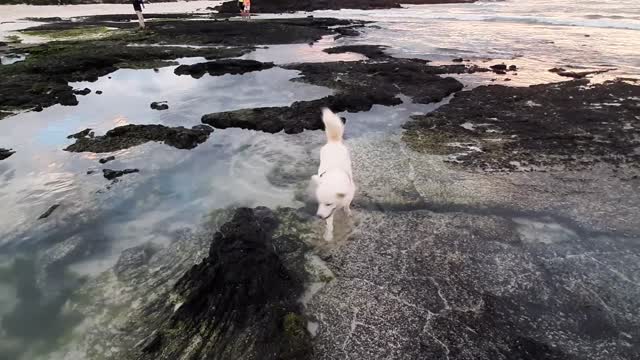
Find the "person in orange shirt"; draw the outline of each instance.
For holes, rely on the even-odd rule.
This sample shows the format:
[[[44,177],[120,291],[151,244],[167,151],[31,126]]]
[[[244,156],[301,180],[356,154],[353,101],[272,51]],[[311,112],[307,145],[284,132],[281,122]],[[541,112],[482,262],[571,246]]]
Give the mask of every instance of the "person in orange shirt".
[[[248,17],[250,17],[250,12],[251,0],[244,0],[244,15]]]

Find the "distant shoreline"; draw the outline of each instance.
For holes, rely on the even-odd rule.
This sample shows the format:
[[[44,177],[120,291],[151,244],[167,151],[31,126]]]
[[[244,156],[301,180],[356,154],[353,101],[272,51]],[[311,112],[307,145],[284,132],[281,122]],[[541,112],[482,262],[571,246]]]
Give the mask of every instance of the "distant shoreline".
[[[0,6],[5,5],[27,5],[42,6],[51,5],[55,6],[64,5],[79,5],[102,4],[129,4],[131,0],[29,0],[25,1],[21,0],[0,0]],[[472,3],[478,0],[409,0],[393,1],[389,0],[388,3],[420,5],[437,4],[462,3]],[[344,8],[353,8],[352,3],[358,3],[363,4],[360,6],[356,6],[356,8],[366,8],[368,3],[374,3],[377,1],[361,0],[359,1],[349,1],[345,2]],[[190,2],[189,0],[163,0],[150,2],[153,4],[157,3]],[[283,12],[288,10],[283,8]],[[376,6],[372,6],[373,9]]]

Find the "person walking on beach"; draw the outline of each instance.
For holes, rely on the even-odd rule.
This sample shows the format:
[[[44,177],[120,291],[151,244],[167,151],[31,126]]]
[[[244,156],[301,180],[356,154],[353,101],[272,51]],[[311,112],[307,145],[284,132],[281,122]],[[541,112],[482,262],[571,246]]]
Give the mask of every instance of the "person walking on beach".
[[[144,29],[145,27],[144,18],[142,14],[142,9],[144,6],[144,0],[131,0],[135,12],[138,18],[139,22],[140,29]]]

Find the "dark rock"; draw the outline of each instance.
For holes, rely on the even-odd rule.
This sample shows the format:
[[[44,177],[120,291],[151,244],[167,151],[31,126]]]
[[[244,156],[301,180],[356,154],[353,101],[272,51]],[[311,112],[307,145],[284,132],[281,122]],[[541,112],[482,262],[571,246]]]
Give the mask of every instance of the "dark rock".
[[[33,111],[36,112],[42,112],[44,110],[42,106],[38,105],[34,108],[33,107]]]
[[[91,174],[95,173],[95,170],[89,170],[85,173],[88,175],[92,175]]]
[[[425,61],[392,59],[386,62],[352,62],[310,63],[289,65],[285,68],[299,70],[303,77],[296,80],[316,85],[325,86],[336,90],[336,94],[317,100],[296,102],[287,107],[270,107],[238,110],[204,115],[201,121],[216,128],[237,127],[274,133],[282,131],[291,134],[299,133],[306,129],[311,130],[324,129],[319,112],[322,107],[328,107],[337,112],[347,111],[352,112],[369,111],[374,104],[391,106],[400,104],[401,100],[397,96],[401,94],[412,96],[415,102],[424,103],[437,102],[452,93],[462,89],[462,84],[453,78],[443,78],[434,74],[447,72],[448,68],[426,66]],[[464,69],[464,65],[458,65]]]
[[[98,89],[95,93],[99,95],[103,94],[103,91],[99,90]]]
[[[103,169],[103,176],[108,180],[113,180],[124,175],[132,173],[137,173],[140,171],[137,169],[129,169],[119,170]]]
[[[325,49],[323,51],[330,54],[336,54],[345,53],[349,52],[356,53],[363,55],[371,59],[387,59],[391,57],[385,53],[386,46],[378,45],[347,45],[345,46],[341,46]]]
[[[293,261],[301,262],[305,253],[290,251],[301,246],[301,240],[284,237],[273,238],[273,234],[280,222],[271,210],[264,208],[251,209],[241,208],[236,211],[232,220],[222,226],[212,239],[208,256],[188,271],[177,281],[170,296],[161,298],[149,306],[149,318],[144,320],[148,335],[129,358],[142,360],[147,359],[167,360],[180,358],[221,359],[308,359],[311,354],[310,336],[306,329],[306,320],[302,315],[302,306],[298,300],[304,291],[304,277],[290,267]],[[171,298],[180,299],[176,304]],[[197,343],[192,342],[195,337],[199,339]]]
[[[503,81],[507,82],[512,80],[509,78],[505,78]]]
[[[231,59],[225,59],[210,62],[194,64],[195,65],[180,65],[173,71],[177,75],[190,75],[195,78],[200,78],[206,73],[213,76],[218,76],[226,74],[243,74],[249,72],[265,70],[274,67],[274,63],[264,63],[253,60]]]
[[[76,95],[83,95],[81,96],[87,95],[92,92],[91,91],[89,88],[85,88],[81,90],[73,90],[73,93]]]
[[[8,45],[6,42],[1,42],[0,40],[0,47],[4,47]]]
[[[464,61],[463,58],[457,58],[452,60],[453,62],[457,62],[459,63]]]
[[[179,149],[192,149],[207,140],[212,130],[199,128],[189,129],[182,127],[168,127],[161,125],[136,125],[130,124],[109,130],[105,135],[92,138],[82,137],[78,137],[75,143],[67,147],[65,150],[73,152],[92,152],[96,153],[111,152],[143,144],[150,141],[156,141],[161,142]]]
[[[510,65],[508,69],[510,71],[517,71],[517,66],[515,65]]]
[[[67,136],[67,139],[79,139],[87,137],[91,133],[92,129],[91,128],[87,128],[79,132]]]
[[[425,103],[439,101],[450,94],[462,89],[462,84],[452,78],[442,78],[434,74],[448,73],[452,69],[445,67],[433,67],[425,65],[427,61],[390,59],[382,63],[358,62],[317,63],[288,65],[287,68],[301,71],[303,77],[297,80],[317,85],[329,87],[337,90],[337,94],[316,100],[296,102],[288,107],[275,107],[248,109],[204,115],[201,121],[217,128],[237,127],[275,133],[283,130],[287,133],[299,133],[305,129],[316,130],[324,128],[318,111],[322,107],[328,107],[337,112],[348,111],[352,112],[367,111],[375,104],[392,106],[400,104],[401,100],[396,96],[400,93],[414,97],[414,101]],[[459,71],[466,71],[465,65],[456,65]]]
[[[3,160],[9,157],[15,153],[15,151],[13,151],[10,149],[8,149],[0,148],[0,160]]]
[[[99,163],[101,164],[105,164],[105,163],[115,160],[115,156],[107,156],[109,157],[99,159]]]
[[[563,68],[553,68],[548,71],[559,75],[564,77],[568,77],[576,79],[581,79],[586,77],[590,75],[605,73],[613,69],[607,69],[588,71],[577,72],[575,71],[569,71]]]
[[[506,71],[508,68],[506,64],[497,64],[495,65],[491,65],[490,68],[495,71],[502,70],[502,71]]]
[[[508,73],[504,70],[499,70],[500,69],[492,71],[496,74],[500,75],[504,75]]]
[[[151,109],[158,110],[165,110],[169,109],[168,103],[167,105],[166,102],[162,101],[164,102],[152,102],[150,105]]]
[[[122,67],[134,67],[141,68],[150,65],[157,66],[158,61],[174,59],[189,56],[202,56],[216,58],[231,56],[238,56],[249,51],[246,49],[214,48],[202,49],[194,49],[158,46],[154,47],[131,47],[128,40],[89,40],[91,41],[40,44],[28,48],[30,60],[0,67],[0,110],[31,109],[36,106],[47,107],[56,104],[71,106],[79,104],[75,94],[87,90],[75,90],[67,83],[81,81],[93,81]],[[66,27],[72,29],[82,25],[70,23]]]
[[[465,166],[484,168],[490,170],[513,170],[524,167],[551,166],[556,165],[571,168],[584,168],[599,162],[640,167],[640,154],[636,150],[640,144],[640,107],[632,99],[640,97],[640,86],[620,81],[613,81],[588,86],[587,79],[554,84],[546,84],[527,87],[483,86],[458,94],[448,104],[427,115],[415,117],[404,126],[409,130],[405,135],[405,139],[414,149],[439,153],[455,153],[461,151],[445,145],[449,143],[470,143],[483,151],[472,151],[456,157],[456,161]],[[472,128],[462,125],[471,122]]]
[[[394,0],[324,0],[320,1],[302,0],[267,0],[250,4],[252,13],[281,13],[301,11],[306,11],[325,10],[330,9],[334,10],[343,9],[380,9],[399,8],[400,6],[398,2]],[[236,2],[235,1],[225,2],[221,5],[214,8],[220,13],[229,13],[238,14],[238,7]]]
[[[38,220],[45,219],[49,217],[60,205],[61,204],[55,204],[51,206],[51,207],[38,217]]]

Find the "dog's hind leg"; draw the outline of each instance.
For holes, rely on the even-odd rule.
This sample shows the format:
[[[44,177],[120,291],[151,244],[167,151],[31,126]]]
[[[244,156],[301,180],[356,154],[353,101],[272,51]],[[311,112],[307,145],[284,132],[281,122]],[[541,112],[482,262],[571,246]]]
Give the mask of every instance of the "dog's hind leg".
[[[334,228],[333,223],[333,214],[327,218],[326,221],[326,227],[325,231],[324,238],[327,242],[329,242],[333,240],[333,232]]]

